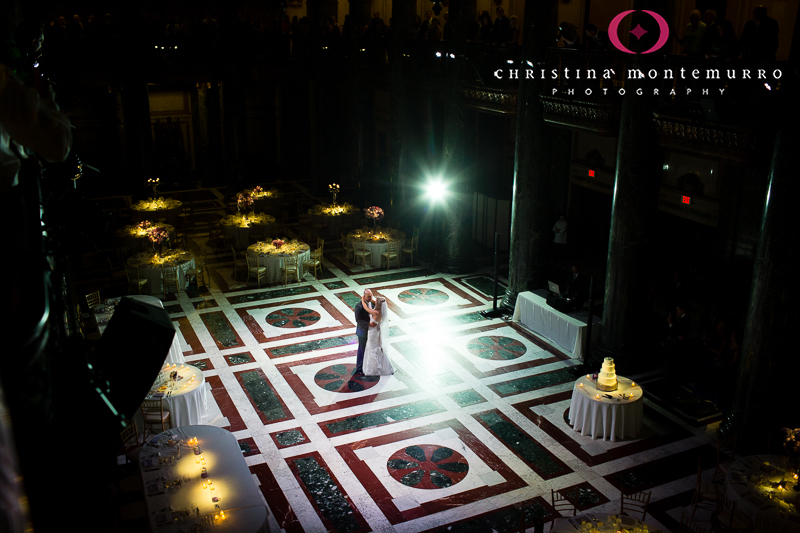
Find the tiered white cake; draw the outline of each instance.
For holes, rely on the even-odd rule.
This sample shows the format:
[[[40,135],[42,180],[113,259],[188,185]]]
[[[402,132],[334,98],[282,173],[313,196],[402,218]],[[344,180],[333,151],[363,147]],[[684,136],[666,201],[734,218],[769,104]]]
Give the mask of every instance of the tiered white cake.
[[[618,387],[618,383],[616,375],[615,366],[613,358],[607,357],[604,361],[597,379],[597,389],[603,391],[615,391]]]

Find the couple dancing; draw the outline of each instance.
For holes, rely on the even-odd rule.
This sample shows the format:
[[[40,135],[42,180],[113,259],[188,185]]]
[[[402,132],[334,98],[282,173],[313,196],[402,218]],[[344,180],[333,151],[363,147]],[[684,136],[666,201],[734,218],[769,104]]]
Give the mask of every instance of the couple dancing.
[[[388,358],[388,331],[383,331],[388,320],[388,311],[386,299],[382,297],[375,299],[370,289],[366,289],[360,302],[355,306],[356,332],[359,343],[357,354],[356,368],[354,375],[380,376],[393,374],[394,370]]]

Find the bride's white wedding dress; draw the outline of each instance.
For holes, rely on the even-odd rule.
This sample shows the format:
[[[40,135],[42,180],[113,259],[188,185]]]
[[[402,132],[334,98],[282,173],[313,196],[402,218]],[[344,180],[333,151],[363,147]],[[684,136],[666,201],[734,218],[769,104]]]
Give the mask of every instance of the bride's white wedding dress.
[[[395,371],[388,358],[388,320],[388,309],[385,300],[380,307],[381,322],[373,327],[369,327],[367,342],[365,348],[363,363],[363,374],[369,376],[392,375]]]

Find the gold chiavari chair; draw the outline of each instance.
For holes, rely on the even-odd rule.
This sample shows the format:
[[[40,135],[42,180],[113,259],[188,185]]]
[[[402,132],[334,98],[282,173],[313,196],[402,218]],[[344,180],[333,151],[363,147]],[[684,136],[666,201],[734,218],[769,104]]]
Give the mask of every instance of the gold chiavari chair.
[[[232,255],[234,270],[234,279],[237,279],[238,271],[240,269],[247,269],[247,265],[246,261],[239,259],[235,247],[232,245],[230,246]]]
[[[258,257],[254,255],[247,254],[246,259],[248,271],[248,282],[251,276],[255,276],[257,279],[259,289],[262,278],[266,283],[266,275],[267,271],[266,267],[260,266],[258,263]]]
[[[86,301],[87,305],[90,310],[99,305],[101,299],[100,297],[100,293],[99,289],[91,293],[86,294]]]
[[[651,494],[650,492],[632,491],[621,491],[621,507],[620,514],[637,518],[638,518],[644,522]]]
[[[168,286],[174,284],[177,290],[178,297],[181,293],[179,280],[178,271],[176,266],[162,266],[163,292],[165,299],[168,292]]]
[[[285,287],[288,283],[290,275],[294,277],[299,284],[300,280],[299,275],[298,255],[290,255],[283,258],[285,263],[281,268]]]
[[[551,490],[551,504],[556,513],[553,513],[553,517],[551,523],[551,529],[555,527],[560,522],[570,516],[576,516],[577,509],[573,503],[564,495],[559,491]]]
[[[387,252],[381,254],[381,261],[386,260],[387,267],[387,271],[389,270],[392,263],[396,264],[398,268],[400,267],[399,242],[393,242],[388,244]]]
[[[154,400],[144,400],[140,407],[142,414],[144,425],[144,435],[143,440],[146,440],[147,436],[148,428],[156,428],[156,434],[163,432],[171,428],[170,415],[168,411],[164,412],[162,399],[156,399]]]
[[[138,267],[133,267],[126,264],[125,269],[128,285],[128,292],[130,293],[135,290],[138,294],[141,294],[142,288],[148,283],[148,279],[140,279],[140,272]]]
[[[315,279],[318,279],[317,273],[318,269],[322,273],[323,253],[324,243],[324,239],[319,239],[317,249],[312,252],[309,260],[303,262],[304,269],[313,269],[314,273]]]
[[[359,260],[361,261],[365,271],[367,259],[371,257],[371,252],[366,250],[366,243],[359,241],[353,241],[353,246],[354,266],[358,264]]]

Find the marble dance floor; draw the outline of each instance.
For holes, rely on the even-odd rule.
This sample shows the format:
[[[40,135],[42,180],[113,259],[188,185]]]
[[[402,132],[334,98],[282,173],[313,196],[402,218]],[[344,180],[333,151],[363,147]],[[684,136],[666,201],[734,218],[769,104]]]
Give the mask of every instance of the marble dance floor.
[[[484,320],[477,313],[488,306],[487,277],[438,275],[419,267],[386,272],[353,273],[337,260],[327,263],[328,278],[292,286],[256,289],[244,284],[215,288],[197,299],[182,295],[165,303],[172,319],[178,323],[186,360],[203,370],[213,395],[207,422],[230,430],[237,439],[268,506],[273,530],[351,532],[384,531],[518,531],[522,512],[530,525],[534,515],[551,516],[550,489],[567,490],[580,510],[619,512],[620,489],[651,490],[651,519],[672,532],[691,496],[699,453],[709,476],[714,467],[713,426],[691,427],[651,400],[645,400],[644,435],[639,440],[611,443],[579,436],[565,422],[577,361],[517,325],[500,319]],[[357,345],[352,309],[366,286],[389,299],[391,359],[397,371],[393,377],[352,379]]]

